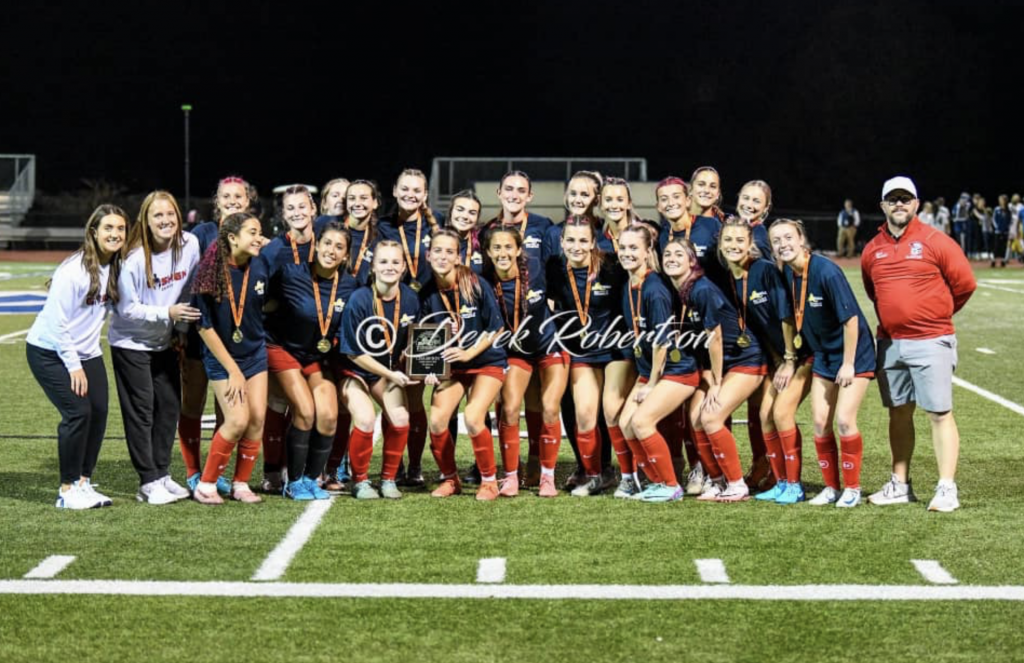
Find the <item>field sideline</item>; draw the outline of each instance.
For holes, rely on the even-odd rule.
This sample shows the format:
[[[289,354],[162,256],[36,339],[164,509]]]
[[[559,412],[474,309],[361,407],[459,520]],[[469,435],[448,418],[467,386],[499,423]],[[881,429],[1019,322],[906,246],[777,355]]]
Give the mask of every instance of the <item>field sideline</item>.
[[[0,661],[43,661],[68,656],[83,660],[279,660],[545,661],[555,657],[601,661],[682,659],[859,661],[883,659],[981,661],[1019,660],[1024,647],[1024,580],[1021,471],[1024,382],[1017,359],[1023,340],[1019,311],[1024,298],[1024,270],[976,268],[980,288],[957,319],[960,359],[954,398],[962,445],[959,482],[962,510],[948,515],[925,512],[936,478],[926,420],[920,415],[913,478],[921,504],[882,508],[865,505],[853,510],[759,504],[638,504],[608,498],[539,500],[528,492],[517,499],[478,505],[470,494],[442,502],[412,491],[399,503],[358,503],[347,496],[308,506],[272,497],[257,508],[234,504],[212,510],[191,502],[158,509],[134,502],[136,481],[127,453],[112,379],[108,437],[94,478],[115,502],[114,508],[72,513],[53,509],[57,479],[54,437],[58,417],[26,368],[24,338],[33,315],[0,314],[0,541]],[[872,493],[888,478],[887,422],[875,386],[870,387],[858,421],[865,441],[863,487]],[[0,262],[0,293],[38,291],[53,265]],[[810,444],[804,449],[804,476],[811,495],[821,486]],[[859,270],[848,267],[847,274],[873,327],[875,318],[861,288]],[[469,440],[459,440],[460,467],[470,458]],[[742,457],[750,456],[742,427],[736,431]],[[806,404],[798,417],[807,438],[810,416]],[[563,450],[559,476],[569,469],[571,452]],[[178,457],[171,471],[180,479],[183,470]]]

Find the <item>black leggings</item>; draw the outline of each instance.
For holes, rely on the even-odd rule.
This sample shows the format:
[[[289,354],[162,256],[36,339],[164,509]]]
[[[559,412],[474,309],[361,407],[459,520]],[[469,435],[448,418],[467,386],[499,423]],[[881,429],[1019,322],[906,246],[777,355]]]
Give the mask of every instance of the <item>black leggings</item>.
[[[111,355],[129,454],[143,485],[168,475],[173,446],[175,441],[181,400],[181,382],[178,353],[172,349],[156,352],[126,349],[111,346]]]
[[[61,484],[70,484],[84,477],[91,477],[95,467],[106,429],[108,406],[108,380],[102,356],[83,361],[82,366],[88,383],[86,397],[79,397],[71,389],[70,374],[56,352],[27,344],[27,358],[32,373],[48,398],[58,410],[62,418],[58,428],[58,451],[61,479]]]

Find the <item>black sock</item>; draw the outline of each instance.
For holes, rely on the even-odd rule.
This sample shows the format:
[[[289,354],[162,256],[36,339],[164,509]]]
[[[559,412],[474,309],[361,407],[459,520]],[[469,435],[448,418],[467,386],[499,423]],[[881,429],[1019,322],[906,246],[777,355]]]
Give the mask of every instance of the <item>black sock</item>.
[[[305,468],[309,451],[310,430],[303,431],[298,429],[293,425],[289,430],[286,437],[288,480],[291,482],[301,479]]]
[[[325,435],[314,429],[310,434],[309,441],[309,449],[305,467],[305,476],[315,479],[323,473],[328,459],[332,450],[334,435]]]

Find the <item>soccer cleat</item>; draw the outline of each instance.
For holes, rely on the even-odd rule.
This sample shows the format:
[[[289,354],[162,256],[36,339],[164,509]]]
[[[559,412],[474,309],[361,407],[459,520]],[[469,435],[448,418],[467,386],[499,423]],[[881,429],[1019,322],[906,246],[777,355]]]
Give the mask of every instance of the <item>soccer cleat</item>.
[[[661,483],[655,483],[648,486],[645,490],[640,493],[639,501],[648,502],[672,502],[681,500],[683,497],[683,491],[681,485],[671,486]]]
[[[734,483],[729,483],[718,495],[716,501],[726,503],[745,501],[750,500],[750,492],[746,483],[742,479]]]
[[[91,478],[85,478],[84,481],[79,484],[79,489],[83,491],[94,499],[99,507],[108,507],[112,505],[112,500],[104,494],[98,492],[94,487],[91,481]]]
[[[285,486],[282,477],[282,473],[279,471],[266,471],[261,484],[261,492],[268,493],[278,493],[282,492]]]
[[[519,492],[519,484],[517,475],[513,475],[511,476],[506,476],[500,483],[499,495],[503,497],[516,497]]]
[[[575,471],[568,475],[563,486],[563,490],[569,491],[585,483],[587,479],[585,472],[582,468],[577,467]]]
[[[555,485],[554,476],[542,474],[539,481],[539,488],[538,497],[549,498],[558,497],[558,491]]]
[[[825,486],[820,493],[810,500],[807,503],[813,506],[823,506],[836,503],[839,498],[839,494],[836,489],[828,486]]]
[[[474,463],[466,472],[462,479],[462,483],[466,485],[481,485],[481,475],[478,466]]]
[[[256,504],[262,502],[262,498],[255,494],[247,484],[241,483],[235,483],[232,488],[231,495],[231,499],[247,504]]]
[[[178,500],[187,498],[190,496],[190,492],[172,479],[170,475],[166,475],[161,480],[165,489]]]
[[[628,499],[640,492],[634,480],[628,476],[623,476],[620,481],[617,488],[613,494],[613,498],[624,499]]]
[[[456,475],[442,480],[440,484],[431,494],[432,497],[443,498],[450,497],[461,493],[461,483]]]
[[[482,481],[476,495],[476,501],[492,501],[497,499],[499,495],[499,490],[497,481]]]
[[[82,491],[77,483],[72,483],[66,491],[59,488],[58,495],[55,505],[58,508],[73,510],[82,510],[96,508],[100,506],[94,498],[89,494]]]
[[[610,490],[618,485],[618,482],[616,478],[616,472],[612,466],[607,466],[602,470],[601,479],[601,485],[602,491]]]
[[[723,476],[716,480],[706,476],[705,477],[702,489],[697,499],[699,501],[716,501],[723,490],[725,486],[725,480]]]
[[[415,467],[410,465],[405,475],[405,479],[402,485],[413,488],[424,488],[426,484],[421,467]]]
[[[852,508],[858,506],[861,501],[861,492],[860,488],[848,488],[845,488],[835,505],[838,508]]]
[[[302,480],[308,490],[316,500],[325,500],[330,499],[331,496],[329,492],[322,488],[316,479],[304,476]]]
[[[380,495],[377,490],[373,487],[369,480],[365,480],[355,483],[352,487],[352,494],[355,499],[360,500],[370,500],[379,499]]]
[[[332,494],[339,494],[347,489],[349,478],[348,474],[344,468],[344,462],[332,473],[328,472],[328,476],[324,482],[323,488]]]
[[[905,483],[901,482],[894,473],[889,481],[884,485],[881,490],[868,496],[867,501],[872,504],[880,505],[905,504],[918,501],[913,492],[912,485],[910,479]]]
[[[201,480],[201,474],[197,472],[191,475],[186,478],[186,485],[191,494],[193,494]]]
[[[588,477],[586,481],[572,490],[570,494],[574,497],[587,497],[596,495],[601,493],[603,489],[602,487],[603,483],[600,475],[596,476]]]
[[[282,494],[285,498],[297,501],[311,501],[315,498],[305,482],[301,479],[295,481],[289,482],[282,487]]]
[[[753,462],[748,472],[743,478],[749,490],[764,490],[759,487],[765,484],[763,483],[772,477],[770,465],[767,456],[762,456]]]
[[[754,496],[754,499],[758,501],[776,501],[787,489],[789,484],[785,481],[782,481],[777,483],[771,488]]]
[[[404,496],[398,489],[396,481],[392,480],[381,480],[380,493],[383,498],[395,500],[400,499]]]
[[[702,493],[705,477],[701,464],[698,462],[692,469],[687,478],[687,482],[684,491],[686,495],[699,495]]]
[[[522,487],[526,488],[539,486],[541,473],[540,459],[536,456],[528,456],[525,472],[522,483]]]
[[[196,486],[192,493],[192,499],[204,505],[222,505],[224,502],[213,484],[204,484],[201,482],[197,482]]]
[[[941,512],[951,512],[959,508],[958,491],[956,484],[952,482],[945,483],[940,481],[936,488],[935,494],[928,506],[928,511]]]
[[[171,494],[164,486],[162,480],[158,479],[140,486],[136,496],[137,501],[147,503],[151,505],[165,505],[175,502],[178,498]]]
[[[218,476],[216,483],[216,488],[219,494],[223,496],[228,496],[232,494],[232,490],[231,483],[223,476]]]
[[[775,501],[778,504],[790,505],[805,501],[806,498],[804,489],[801,483],[797,482],[787,484],[785,492],[778,496]]]

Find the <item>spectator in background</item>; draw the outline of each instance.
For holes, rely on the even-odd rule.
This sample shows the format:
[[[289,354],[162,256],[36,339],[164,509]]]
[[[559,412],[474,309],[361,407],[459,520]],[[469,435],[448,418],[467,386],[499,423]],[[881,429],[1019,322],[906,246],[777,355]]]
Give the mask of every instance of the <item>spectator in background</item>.
[[[936,216],[934,212],[935,207],[933,203],[929,201],[925,201],[923,204],[922,210],[919,217],[922,222],[931,227],[937,227]]]
[[[969,246],[970,232],[969,226],[972,217],[971,212],[972,207],[970,193],[963,192],[952,210],[953,235],[966,255],[969,255],[970,244]]]
[[[1010,200],[1011,218],[1010,228],[1008,234],[1008,248],[1007,259],[1016,259],[1024,261],[1024,243],[1021,242],[1024,237],[1024,205],[1022,203],[1020,194],[1014,194]]]
[[[1009,197],[1005,194],[998,196],[998,204],[994,209],[992,214],[993,238],[991,262],[990,266],[995,268],[997,253],[1000,261],[1000,267],[1005,267],[1009,256],[1009,249],[1008,238],[1013,215],[1009,205]]]
[[[837,240],[837,257],[856,257],[856,236],[861,220],[859,211],[855,209],[852,199],[845,199],[844,206],[837,218],[838,235]]]
[[[994,240],[994,228],[992,220],[992,211],[987,205],[986,199],[977,193],[973,200],[974,206],[972,213],[974,220],[974,235],[977,240],[973,244],[974,250],[973,259],[984,259],[992,255],[992,244]]]
[[[943,197],[938,197],[934,203],[935,211],[935,221],[936,227],[943,231],[947,235],[951,235],[951,214],[949,209],[946,205]]]

